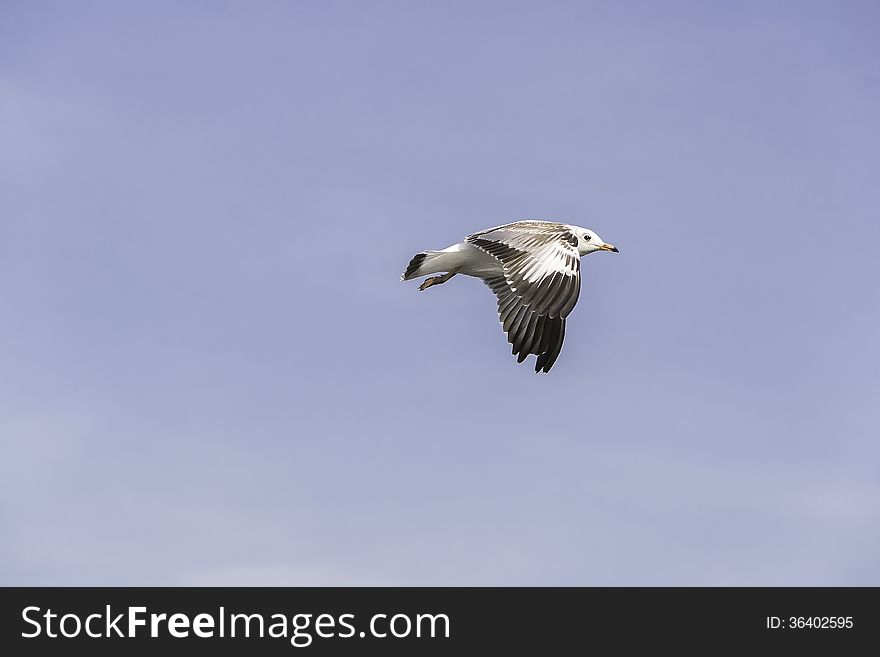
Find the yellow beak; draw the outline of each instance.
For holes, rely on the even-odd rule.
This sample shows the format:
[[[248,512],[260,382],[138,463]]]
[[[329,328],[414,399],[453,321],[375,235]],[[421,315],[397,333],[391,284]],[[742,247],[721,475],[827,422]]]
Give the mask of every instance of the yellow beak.
[[[599,247],[600,250],[613,252],[618,253],[619,253],[619,251],[617,247],[612,244],[608,244],[606,243]]]

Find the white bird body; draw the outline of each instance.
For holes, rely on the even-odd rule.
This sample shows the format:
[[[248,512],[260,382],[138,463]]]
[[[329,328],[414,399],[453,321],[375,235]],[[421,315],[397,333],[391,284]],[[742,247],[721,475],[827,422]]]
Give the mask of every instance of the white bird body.
[[[400,280],[408,280],[424,275],[447,272],[443,275],[426,279],[419,289],[423,290],[445,282],[459,273],[482,279],[497,296],[499,317],[520,363],[530,354],[537,355],[535,371],[549,372],[561,350],[565,329],[565,319],[577,302],[580,288],[580,258],[599,250],[618,252],[618,248],[604,242],[593,230],[562,223],[543,221],[519,221],[473,233],[463,241],[439,251],[422,251],[412,258]]]
[[[467,242],[460,242],[439,251],[425,251],[426,256],[415,276],[419,276],[443,272],[455,271],[460,274],[481,278],[486,278],[503,275],[503,265],[498,259]]]

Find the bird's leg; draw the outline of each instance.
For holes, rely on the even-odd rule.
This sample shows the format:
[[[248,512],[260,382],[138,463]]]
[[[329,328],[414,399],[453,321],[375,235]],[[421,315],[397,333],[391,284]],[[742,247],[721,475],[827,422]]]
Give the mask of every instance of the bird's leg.
[[[458,272],[455,271],[451,271],[441,276],[436,276],[428,278],[418,287],[421,292],[429,287],[447,282],[450,279]]]

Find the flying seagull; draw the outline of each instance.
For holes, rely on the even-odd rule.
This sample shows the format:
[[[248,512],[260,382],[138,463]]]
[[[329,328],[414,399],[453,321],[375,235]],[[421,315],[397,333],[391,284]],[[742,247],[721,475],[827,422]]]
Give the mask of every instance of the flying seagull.
[[[446,272],[442,275],[428,278],[420,285],[419,291],[444,283],[459,273],[482,279],[497,297],[499,318],[520,364],[529,355],[537,355],[535,372],[549,372],[560,353],[564,337],[566,318],[576,304],[580,288],[580,257],[599,251],[619,252],[615,246],[604,242],[594,231],[573,225],[546,221],[519,221],[472,233],[461,242],[439,251],[422,251],[413,257],[400,280],[408,280],[425,275]]]

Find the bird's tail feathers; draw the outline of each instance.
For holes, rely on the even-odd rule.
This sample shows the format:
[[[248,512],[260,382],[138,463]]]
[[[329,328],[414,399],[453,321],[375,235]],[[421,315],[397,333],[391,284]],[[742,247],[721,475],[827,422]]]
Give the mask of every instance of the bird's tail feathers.
[[[430,274],[446,271],[448,268],[443,266],[443,257],[445,253],[438,251],[429,251],[431,250],[418,253],[412,257],[405,271],[401,276],[401,280],[408,280]]]

